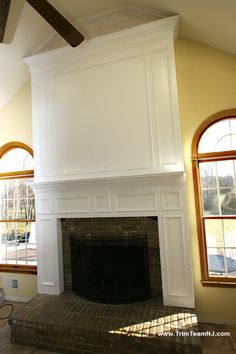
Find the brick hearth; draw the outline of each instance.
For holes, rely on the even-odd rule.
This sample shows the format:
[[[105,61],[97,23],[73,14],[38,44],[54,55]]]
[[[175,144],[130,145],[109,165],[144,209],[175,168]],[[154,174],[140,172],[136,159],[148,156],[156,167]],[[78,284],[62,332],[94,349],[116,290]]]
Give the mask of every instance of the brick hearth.
[[[11,343],[26,345],[67,354],[77,353],[82,354],[165,354],[201,354],[200,338],[189,334],[198,330],[196,317],[192,310],[173,307],[163,307],[156,299],[132,304],[118,305],[113,305],[93,303],[83,299],[69,291],[59,296],[39,294],[15,314],[11,321]],[[162,332],[176,334],[172,336],[160,336]],[[176,335],[177,331],[182,335]]]

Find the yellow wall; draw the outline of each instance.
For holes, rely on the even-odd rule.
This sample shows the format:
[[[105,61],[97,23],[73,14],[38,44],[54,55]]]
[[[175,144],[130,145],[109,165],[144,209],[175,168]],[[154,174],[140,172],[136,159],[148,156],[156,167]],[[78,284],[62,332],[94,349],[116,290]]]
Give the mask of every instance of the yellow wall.
[[[0,112],[0,146],[10,141],[20,141],[32,147],[32,132],[31,93],[31,86],[29,81],[18,92],[4,107]]]
[[[35,296],[37,293],[37,276],[33,275],[12,273],[0,273],[0,287],[3,287],[4,291],[5,298],[9,300],[16,301],[26,301],[31,298]],[[19,289],[7,289],[6,286],[6,279],[18,279]]]
[[[199,43],[184,39],[178,39],[175,48],[176,60],[177,80],[179,95],[180,113],[185,165],[187,176],[188,200],[189,208],[191,241],[193,265],[196,304],[196,308],[199,319],[203,321],[219,323],[229,322],[236,322],[236,289],[230,288],[203,287],[200,283],[201,277],[195,213],[191,165],[191,144],[193,136],[196,130],[203,121],[213,114],[224,109],[236,108],[236,56],[223,52]]]
[[[31,97],[31,88],[30,83],[27,83],[6,105],[0,112],[0,146],[10,141],[20,141],[32,147],[32,130]],[[37,277],[34,275],[27,275],[12,273],[0,273],[0,287],[4,288],[5,295],[12,298],[16,297],[20,299],[29,298],[33,297],[37,291]],[[6,289],[5,285],[5,281],[7,278],[14,279],[19,279],[19,290]]]

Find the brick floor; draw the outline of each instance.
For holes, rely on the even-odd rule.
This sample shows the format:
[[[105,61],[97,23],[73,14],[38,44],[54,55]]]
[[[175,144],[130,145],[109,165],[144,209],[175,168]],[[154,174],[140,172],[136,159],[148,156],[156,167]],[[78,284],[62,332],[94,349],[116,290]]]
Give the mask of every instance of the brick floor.
[[[31,348],[18,345],[12,345],[10,342],[10,327],[8,323],[8,319],[3,319],[5,320],[0,320],[0,354],[8,354],[12,353],[17,354],[49,354],[52,352],[41,350],[39,350]],[[5,307],[0,309],[0,318],[5,317],[10,313],[9,309],[11,309],[9,307]],[[14,311],[16,312],[26,304],[13,302],[12,304],[14,307]]]
[[[83,299],[69,291],[59,296],[47,295],[38,295],[25,306],[13,315],[11,322],[11,343],[68,354],[76,353],[83,354],[165,354],[173,354],[178,353],[185,354],[201,354],[201,342],[199,337],[193,336],[176,335],[177,331],[185,332],[198,331],[196,316],[192,310],[173,307],[163,307],[155,299],[139,303],[122,305],[113,305],[93,303]],[[161,336],[159,333],[171,333],[175,335]]]

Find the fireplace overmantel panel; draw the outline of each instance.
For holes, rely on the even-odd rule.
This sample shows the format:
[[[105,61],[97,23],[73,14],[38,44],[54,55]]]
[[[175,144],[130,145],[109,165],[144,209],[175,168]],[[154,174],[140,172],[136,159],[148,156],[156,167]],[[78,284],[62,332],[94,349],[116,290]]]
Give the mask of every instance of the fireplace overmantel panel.
[[[33,112],[33,135],[35,158],[35,181],[100,178],[122,176],[183,172],[183,164],[176,81],[174,50],[174,39],[178,31],[178,16],[173,16],[168,18],[89,40],[76,48],[64,48],[34,56],[25,60],[31,69]]]

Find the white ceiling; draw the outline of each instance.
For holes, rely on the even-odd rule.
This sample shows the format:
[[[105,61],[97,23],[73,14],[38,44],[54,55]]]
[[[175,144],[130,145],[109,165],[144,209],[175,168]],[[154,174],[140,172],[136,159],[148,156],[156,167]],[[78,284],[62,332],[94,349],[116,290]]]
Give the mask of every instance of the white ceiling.
[[[126,7],[139,9],[154,15],[168,16],[174,14],[180,14],[180,36],[197,41],[231,53],[236,54],[236,0],[85,0],[49,0],[49,2],[61,12],[67,19],[76,24],[82,23],[86,18],[117,9]],[[23,85],[29,78],[29,72],[22,58],[38,52],[52,37],[55,32],[31,7],[28,3],[25,3],[16,32],[12,44],[0,44],[0,110]],[[12,0],[13,4],[20,0]]]

